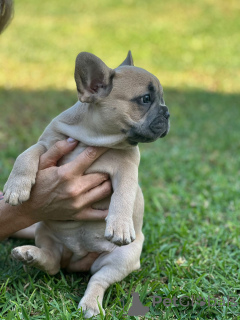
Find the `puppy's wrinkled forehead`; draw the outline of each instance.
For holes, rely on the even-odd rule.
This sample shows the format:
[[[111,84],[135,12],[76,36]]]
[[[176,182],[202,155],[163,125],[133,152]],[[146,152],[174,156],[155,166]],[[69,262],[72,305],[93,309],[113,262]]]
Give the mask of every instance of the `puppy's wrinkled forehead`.
[[[163,90],[161,85],[158,79],[152,74],[144,69],[133,66],[122,66],[115,69],[115,76],[113,82],[113,93],[117,95],[122,95],[126,96],[126,94],[130,96],[136,95],[136,96],[145,94],[153,92],[157,93],[159,95],[163,95]]]

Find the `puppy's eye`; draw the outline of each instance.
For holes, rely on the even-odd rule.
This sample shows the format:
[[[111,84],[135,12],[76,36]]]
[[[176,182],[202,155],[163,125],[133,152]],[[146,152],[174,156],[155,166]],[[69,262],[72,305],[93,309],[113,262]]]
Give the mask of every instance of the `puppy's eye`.
[[[143,104],[147,104],[151,102],[151,98],[149,94],[146,95],[145,94],[142,98],[141,96],[141,101]]]

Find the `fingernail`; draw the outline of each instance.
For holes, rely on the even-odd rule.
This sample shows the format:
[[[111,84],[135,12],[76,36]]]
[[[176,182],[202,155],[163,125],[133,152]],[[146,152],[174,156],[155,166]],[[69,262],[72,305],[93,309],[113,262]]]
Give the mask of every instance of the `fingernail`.
[[[78,140],[76,140],[73,138],[70,137],[66,140],[70,143],[73,143],[77,141]]]

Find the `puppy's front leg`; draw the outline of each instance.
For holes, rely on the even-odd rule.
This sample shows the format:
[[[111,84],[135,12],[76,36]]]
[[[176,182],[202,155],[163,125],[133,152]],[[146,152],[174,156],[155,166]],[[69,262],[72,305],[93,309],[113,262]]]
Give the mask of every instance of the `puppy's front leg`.
[[[35,184],[36,174],[38,170],[39,160],[40,156],[47,150],[41,143],[37,143],[19,155],[15,162],[14,166],[10,175],[4,187],[4,201],[12,205],[17,205],[29,199],[32,186]]]
[[[112,178],[112,184],[114,192],[111,198],[108,215],[106,219],[107,223],[106,225],[105,236],[108,240],[114,243],[119,246],[128,244],[135,240],[136,237],[134,228],[133,219],[133,212],[135,200],[137,192],[138,184],[138,168],[135,164],[127,168],[123,168],[116,173]]]

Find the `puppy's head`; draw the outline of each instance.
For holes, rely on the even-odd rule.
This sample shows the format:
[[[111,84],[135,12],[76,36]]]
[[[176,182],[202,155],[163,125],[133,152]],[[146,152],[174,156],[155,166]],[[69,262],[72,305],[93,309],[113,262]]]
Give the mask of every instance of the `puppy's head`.
[[[163,98],[163,90],[159,81],[154,75],[143,69],[134,66],[130,50],[128,56],[120,66],[115,69],[111,69],[106,66],[104,62],[94,55],[89,53],[83,52],[77,56],[75,70],[75,79],[80,102],[88,103],[91,111],[98,127],[98,131],[107,134],[123,134],[130,145],[136,145],[140,142],[151,142],[163,137],[168,133],[170,125],[169,120],[170,115]]]

